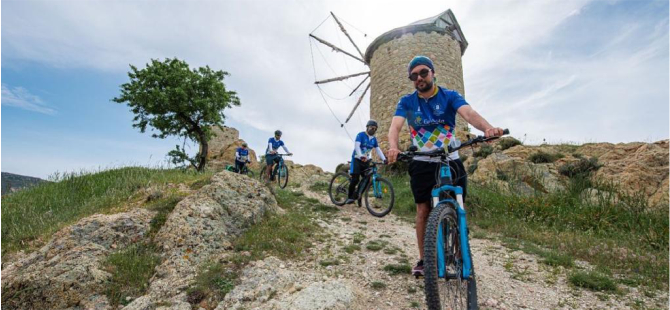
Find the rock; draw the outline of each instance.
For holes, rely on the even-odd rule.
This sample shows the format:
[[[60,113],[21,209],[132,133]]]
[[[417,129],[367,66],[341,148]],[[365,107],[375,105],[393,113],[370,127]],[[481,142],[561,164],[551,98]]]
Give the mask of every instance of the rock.
[[[3,294],[13,298],[3,298],[1,306],[13,309],[62,309],[82,304],[91,309],[102,309],[107,307],[107,301],[104,295],[104,284],[112,276],[103,267],[101,261],[113,251],[112,244],[122,248],[141,240],[149,230],[150,222],[155,212],[144,209],[136,209],[129,212],[107,215],[94,215],[80,220],[76,223],[57,232],[49,243],[31,254],[2,270]]]
[[[239,138],[239,131],[235,128],[223,126],[223,130],[216,126],[210,128],[214,134],[208,144],[207,163],[208,168],[217,171],[225,169],[226,165],[234,165],[235,155],[236,149],[242,145],[245,141]],[[250,167],[258,170],[259,166],[255,151],[249,148],[249,153]]]
[[[178,203],[155,238],[159,246],[166,250],[163,254],[164,262],[156,268],[156,274],[152,280],[148,294],[152,303],[170,301],[174,303],[185,302],[185,296],[182,292],[188,288],[201,265],[221,255],[230,248],[234,239],[252,225],[259,222],[267,212],[280,212],[274,197],[263,184],[257,181],[229,171],[222,171],[212,177],[212,182]],[[135,306],[133,301],[126,309],[143,309]],[[245,198],[251,193],[254,199]]]

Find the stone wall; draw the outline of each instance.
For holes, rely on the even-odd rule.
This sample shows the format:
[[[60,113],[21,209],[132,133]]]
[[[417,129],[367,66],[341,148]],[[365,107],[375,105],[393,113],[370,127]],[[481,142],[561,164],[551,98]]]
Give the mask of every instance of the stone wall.
[[[428,33],[419,32],[414,34],[409,33],[381,45],[375,52],[370,62],[371,72],[371,87],[370,108],[371,118],[379,121],[378,139],[383,150],[387,151],[388,145],[387,136],[391,121],[394,114],[398,100],[403,96],[415,90],[413,84],[407,77],[407,65],[415,55],[425,55],[433,60],[438,85],[444,87],[458,91],[461,95],[465,96],[463,78],[463,72],[461,58],[461,50],[458,42],[448,35],[435,32]],[[457,116],[457,125],[455,130],[460,140],[466,140],[467,126],[466,122]],[[401,150],[409,146],[409,133],[406,125],[400,133]]]

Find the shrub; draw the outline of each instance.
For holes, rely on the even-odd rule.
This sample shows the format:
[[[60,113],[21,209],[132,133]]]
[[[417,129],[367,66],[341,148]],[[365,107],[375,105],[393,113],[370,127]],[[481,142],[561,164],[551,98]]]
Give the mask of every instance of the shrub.
[[[587,176],[593,172],[598,170],[602,165],[598,163],[597,158],[593,157],[589,159],[582,158],[578,161],[562,164],[558,169],[560,174],[568,177]]]
[[[522,145],[522,142],[512,137],[504,137],[499,140],[498,145],[500,146],[501,150],[505,150],[518,145]]]
[[[485,158],[489,156],[489,155],[493,153],[493,148],[492,146],[488,144],[484,144],[478,149],[480,150],[475,151],[473,155],[476,157]]]
[[[559,153],[553,154],[548,153],[541,151],[538,152],[533,154],[527,159],[532,162],[537,164],[542,163],[552,163],[559,159],[564,157],[564,155]]]

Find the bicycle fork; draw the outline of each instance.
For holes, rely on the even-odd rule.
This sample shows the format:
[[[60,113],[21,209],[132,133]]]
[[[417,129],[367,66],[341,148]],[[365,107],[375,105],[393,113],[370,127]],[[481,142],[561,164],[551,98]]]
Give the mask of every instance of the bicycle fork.
[[[456,209],[459,233],[460,243],[461,260],[462,266],[461,275],[463,279],[469,279],[471,275],[472,263],[470,255],[468,235],[466,220],[466,211],[462,208],[463,202],[462,195],[458,193],[457,198],[458,205]],[[447,275],[446,266],[446,258],[444,252],[444,228],[441,221],[438,226],[437,243],[437,249],[438,275],[441,279],[452,275]],[[451,226],[447,229],[453,229]],[[458,257],[454,257],[453,259],[458,259]]]

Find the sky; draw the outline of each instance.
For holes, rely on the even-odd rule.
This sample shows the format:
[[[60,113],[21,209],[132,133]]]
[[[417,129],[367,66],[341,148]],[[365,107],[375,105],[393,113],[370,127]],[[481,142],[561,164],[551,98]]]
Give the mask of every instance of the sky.
[[[164,165],[165,154],[181,141],[169,138],[162,140],[132,128],[133,115],[126,105],[110,101],[119,94],[119,86],[128,81],[129,64],[142,67],[151,60],[177,56],[195,67],[208,65],[213,69],[227,71],[226,87],[237,92],[242,105],[224,111],[227,126],[235,127],[255,151],[262,152],[274,129],[282,129],[285,143],[298,163],[315,164],[331,172],[339,162],[347,162],[354,147],[351,138],[361,131],[369,115],[369,94],[345,128],[340,127],[363,90],[348,96],[360,79],[316,87],[313,81],[367,70],[364,66],[308,38],[310,32],[356,54],[330,16],[331,11],[339,17],[362,51],[382,33],[452,9],[470,45],[462,58],[466,100],[494,126],[511,129],[512,135],[528,144],[653,141],[669,138],[669,76],[668,1],[615,0],[480,0],[404,1],[21,1],[1,1],[1,171],[46,178],[56,172],[91,171],[129,165]],[[190,143],[190,152],[195,152],[198,146]]]

